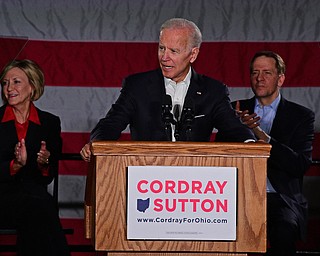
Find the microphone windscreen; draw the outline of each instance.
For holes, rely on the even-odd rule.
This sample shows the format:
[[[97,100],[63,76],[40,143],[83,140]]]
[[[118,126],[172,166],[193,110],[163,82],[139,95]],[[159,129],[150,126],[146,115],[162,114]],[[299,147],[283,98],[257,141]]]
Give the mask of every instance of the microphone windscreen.
[[[166,94],[163,98],[163,105],[168,106],[172,106],[172,99],[170,95]]]
[[[176,104],[173,109],[173,114],[177,122],[179,120],[180,114],[180,105]]]

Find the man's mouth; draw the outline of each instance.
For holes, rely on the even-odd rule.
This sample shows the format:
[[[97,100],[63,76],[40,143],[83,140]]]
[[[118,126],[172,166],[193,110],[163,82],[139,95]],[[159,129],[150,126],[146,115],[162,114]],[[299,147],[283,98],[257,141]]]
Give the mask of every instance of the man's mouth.
[[[266,85],[259,83],[261,84],[256,84],[256,88],[264,88],[265,86]]]
[[[170,66],[162,64],[161,67],[162,65],[162,69],[167,70],[169,70],[173,68],[173,66]]]

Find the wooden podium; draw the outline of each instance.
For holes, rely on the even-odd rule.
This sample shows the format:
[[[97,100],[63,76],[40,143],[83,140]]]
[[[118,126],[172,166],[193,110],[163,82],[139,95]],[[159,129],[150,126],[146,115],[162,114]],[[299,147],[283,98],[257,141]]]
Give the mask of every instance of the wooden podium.
[[[265,252],[267,243],[266,234],[266,164],[271,148],[270,144],[254,143],[220,143],[206,142],[202,143],[188,142],[142,142],[120,141],[98,141],[92,143],[92,150],[93,154],[87,178],[85,201],[86,238],[90,239],[96,251],[106,251],[108,256],[189,256],[202,255],[206,256],[239,255],[246,255],[253,252]],[[237,228],[236,241],[198,241],[128,240],[126,236],[127,229],[126,225],[127,167],[132,166],[215,166],[238,167],[237,186]]]

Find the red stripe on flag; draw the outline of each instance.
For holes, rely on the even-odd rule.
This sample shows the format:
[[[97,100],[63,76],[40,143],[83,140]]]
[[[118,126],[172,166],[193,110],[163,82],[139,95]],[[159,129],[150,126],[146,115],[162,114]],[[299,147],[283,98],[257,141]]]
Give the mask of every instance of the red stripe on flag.
[[[62,133],[63,145],[63,153],[73,153],[77,154],[80,153],[81,148],[89,141],[89,133],[68,133],[64,132]],[[78,175],[87,175],[88,165],[87,163],[83,161],[73,160],[61,160],[60,163],[59,173],[61,174]],[[122,133],[120,139],[118,140],[129,141],[131,138],[129,133],[128,133]],[[215,133],[213,133],[212,136],[211,140],[213,141],[215,137]]]
[[[79,133],[73,132],[75,133],[69,132],[62,132],[61,136],[62,138],[63,143],[62,152],[65,153],[79,153],[82,148],[85,144],[89,142],[90,133]],[[122,133],[120,139],[118,140],[130,140],[130,134],[126,133]]]
[[[87,86],[110,87],[120,86],[123,78],[129,74],[146,71],[158,67],[157,54],[157,43],[89,42],[71,42],[37,41],[30,40],[18,58],[28,58],[36,60],[45,70],[46,78],[46,84],[62,86]],[[320,61],[320,53],[319,42],[291,42],[283,43],[261,42],[204,42],[201,48],[200,55],[194,65],[197,71],[224,82],[229,86],[249,86],[249,62],[255,52],[261,50],[272,50],[278,52],[284,59],[287,65],[286,87],[305,86],[320,86],[320,73],[317,68]]]
[[[89,138],[89,133],[62,133],[63,143],[63,153],[79,153],[82,147],[88,142]],[[88,168],[88,164],[81,160],[82,161],[66,160],[68,161],[62,160],[64,161],[60,161],[60,167],[59,174],[80,175],[86,175]],[[313,153],[313,159],[320,160],[320,133],[315,133],[315,139],[313,145],[314,146]],[[320,176],[320,170],[318,164],[310,168],[307,173],[308,176]],[[130,140],[130,134],[126,133],[122,133],[120,140]],[[213,141],[215,137],[215,132],[212,135],[211,141]]]
[[[79,154],[82,148],[89,140],[89,133],[72,133],[62,132],[61,137],[62,135],[63,145],[63,153],[68,153]],[[84,161],[80,160],[61,160],[59,166],[59,174],[72,175],[87,175],[88,168],[88,164]],[[130,140],[130,134],[124,133],[120,136],[120,140]]]

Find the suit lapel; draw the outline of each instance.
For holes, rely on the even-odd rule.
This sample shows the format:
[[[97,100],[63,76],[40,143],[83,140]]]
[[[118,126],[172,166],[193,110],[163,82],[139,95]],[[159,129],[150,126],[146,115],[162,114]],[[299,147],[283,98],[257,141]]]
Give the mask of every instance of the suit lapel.
[[[273,137],[278,137],[279,134],[281,134],[281,128],[283,127],[281,124],[281,123],[284,119],[285,121],[284,114],[285,116],[284,107],[286,101],[282,96],[277,110],[276,115],[274,119],[273,124],[271,128],[270,135]],[[240,107],[243,111],[247,109],[248,109],[250,113],[253,113],[254,111],[255,101],[255,97],[253,97],[246,101],[242,102]]]
[[[286,101],[281,95],[281,99],[275,116],[272,127],[271,128],[270,134],[272,137],[276,137],[276,138],[280,136],[283,125],[282,122],[286,119],[284,115],[286,114],[284,110],[285,110],[285,107]]]
[[[43,132],[41,127],[42,126],[31,121],[29,121],[29,124],[26,136],[26,143],[28,143],[28,145],[32,145],[36,144],[38,147],[37,143],[33,143],[36,141],[41,141],[42,134]],[[41,112],[37,109],[36,108],[40,122],[41,125],[44,122],[43,119],[44,118]],[[44,121],[47,122],[49,122],[49,120]]]
[[[165,89],[164,80],[164,79],[162,75],[161,69],[157,69],[155,72],[151,73],[151,74],[148,80],[149,82],[149,84],[146,89],[147,90],[149,95],[150,95],[150,99],[157,99],[161,101],[164,97],[166,93]]]
[[[5,111],[6,105],[3,105],[0,109],[0,139],[1,142],[3,137],[6,141],[12,141],[10,142],[16,143],[18,140],[17,131],[16,133],[15,123],[12,119],[12,121],[5,122],[3,123],[1,122]]]
[[[195,72],[193,68],[192,67],[191,73],[192,71],[190,83],[186,96],[184,103],[185,102],[193,102],[193,103],[195,106],[200,99],[201,101],[201,98],[204,92],[203,89],[204,89],[201,85],[199,75]]]

